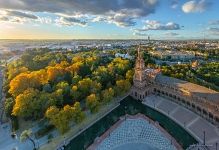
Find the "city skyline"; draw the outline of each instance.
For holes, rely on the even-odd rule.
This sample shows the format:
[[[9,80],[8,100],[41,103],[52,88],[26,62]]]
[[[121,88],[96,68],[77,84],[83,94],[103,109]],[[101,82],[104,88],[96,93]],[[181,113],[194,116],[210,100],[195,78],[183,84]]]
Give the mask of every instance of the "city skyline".
[[[168,1],[154,0],[137,0],[133,1],[123,0],[102,1],[100,2],[96,0],[89,1],[85,0],[80,2],[76,0],[72,1],[68,0],[60,2],[61,1],[56,0],[52,2],[35,0],[36,1],[26,0],[20,0],[15,2],[11,0],[0,0],[0,39],[145,39],[149,36],[153,39],[213,39],[219,39],[219,19],[217,15],[217,7],[219,6],[219,2],[214,0],[195,0],[191,1],[181,0],[183,1],[175,0]]]

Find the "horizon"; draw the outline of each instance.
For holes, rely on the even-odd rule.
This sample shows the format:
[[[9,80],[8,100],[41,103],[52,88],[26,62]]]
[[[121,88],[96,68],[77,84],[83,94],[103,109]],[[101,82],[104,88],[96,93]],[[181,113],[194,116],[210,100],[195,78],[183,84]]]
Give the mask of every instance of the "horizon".
[[[217,15],[219,3],[219,1],[209,0],[181,0],[183,1],[175,0],[168,1],[154,0],[137,0],[133,1],[123,0],[118,0],[108,1],[104,0],[100,2],[96,0],[89,1],[85,0],[81,2],[66,0],[68,1],[62,2],[55,0],[52,2],[44,1],[42,2],[38,0],[31,2],[28,0],[20,0],[16,2],[10,2],[7,0],[2,0],[0,3],[0,39],[14,39],[19,40],[23,39],[38,40],[50,39],[54,40],[63,39],[67,40],[78,39],[110,39],[114,40],[121,39],[146,39],[149,35],[151,39],[160,40],[166,39],[170,40],[219,39],[219,19]]]

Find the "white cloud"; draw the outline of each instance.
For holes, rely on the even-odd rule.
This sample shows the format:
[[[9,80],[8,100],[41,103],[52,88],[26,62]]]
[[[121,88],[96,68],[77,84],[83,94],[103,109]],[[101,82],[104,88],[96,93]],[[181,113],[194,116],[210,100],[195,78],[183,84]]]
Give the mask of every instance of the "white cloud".
[[[81,20],[75,17],[61,17],[55,20],[55,21],[57,25],[64,26],[75,26],[76,25],[84,27],[87,26],[87,22],[83,20]]]
[[[157,30],[180,30],[180,25],[176,23],[172,22],[169,22],[165,24],[162,24],[161,22],[153,20],[146,20],[145,24],[146,22],[146,25],[141,29],[137,29],[138,31],[142,31]]]
[[[169,37],[174,37],[180,35],[178,33],[172,32],[167,32],[163,34]]]
[[[211,5],[211,3],[206,1],[207,0],[201,0],[199,1],[195,0],[191,0],[193,1],[189,1],[185,3],[182,7],[183,12],[188,13],[193,13],[200,12],[198,13],[206,11]]]
[[[51,24],[53,22],[52,18],[48,17],[39,17],[38,20],[41,24]]]
[[[207,31],[211,34],[217,36],[219,36],[219,28],[217,27],[211,27],[207,28]]]

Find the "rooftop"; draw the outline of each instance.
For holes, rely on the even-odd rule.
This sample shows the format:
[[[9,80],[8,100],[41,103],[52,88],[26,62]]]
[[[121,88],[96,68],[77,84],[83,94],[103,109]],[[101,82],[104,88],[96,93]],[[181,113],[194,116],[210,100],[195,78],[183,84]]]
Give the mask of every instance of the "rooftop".
[[[174,86],[183,90],[185,90],[189,92],[193,95],[196,95],[205,99],[219,103],[219,92],[213,90],[196,84],[190,83],[192,82],[185,81],[178,79],[170,77],[165,76],[161,74],[158,74],[155,79],[155,81],[160,83],[162,84],[171,85],[169,86]]]

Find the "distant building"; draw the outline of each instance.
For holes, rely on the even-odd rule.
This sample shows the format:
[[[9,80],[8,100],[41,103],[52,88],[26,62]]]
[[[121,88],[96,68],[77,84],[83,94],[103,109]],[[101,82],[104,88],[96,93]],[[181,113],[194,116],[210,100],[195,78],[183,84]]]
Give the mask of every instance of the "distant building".
[[[117,53],[116,52],[115,57],[119,57],[125,59],[132,59],[135,58],[127,53],[125,54]]]
[[[164,50],[160,50],[156,51],[152,51],[149,53],[153,56],[155,56],[161,59],[172,60],[189,60],[195,58],[195,54],[194,52],[186,51],[174,51],[176,50],[172,51],[168,50],[162,51]]]

